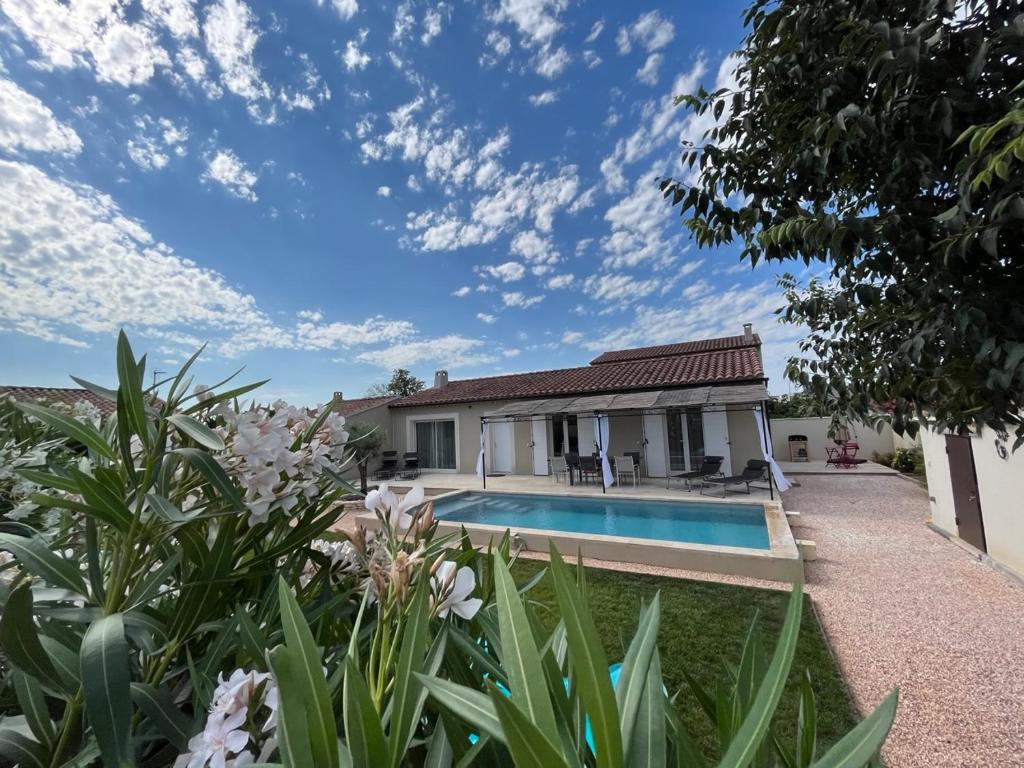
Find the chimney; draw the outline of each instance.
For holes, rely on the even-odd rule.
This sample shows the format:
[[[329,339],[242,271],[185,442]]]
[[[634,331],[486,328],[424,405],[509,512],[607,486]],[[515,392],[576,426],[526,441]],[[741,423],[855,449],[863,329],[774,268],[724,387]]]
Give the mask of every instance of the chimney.
[[[441,389],[447,386],[448,382],[448,370],[436,370],[434,378],[434,389]]]
[[[343,400],[343,395],[342,391],[335,391],[333,395],[334,400],[339,402]]]
[[[744,341],[747,343],[753,343],[754,337],[751,323],[747,323],[743,325],[744,334]]]

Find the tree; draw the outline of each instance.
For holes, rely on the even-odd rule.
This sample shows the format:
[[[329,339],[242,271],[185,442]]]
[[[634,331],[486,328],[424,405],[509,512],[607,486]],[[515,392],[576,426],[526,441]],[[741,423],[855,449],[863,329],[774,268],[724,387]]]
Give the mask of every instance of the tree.
[[[367,397],[396,396],[404,397],[425,389],[424,381],[412,375],[408,369],[399,368],[393,370],[392,377],[388,383],[378,383],[370,386],[367,391]]]
[[[373,426],[360,422],[347,422],[346,427],[349,437],[346,447],[358,469],[360,480],[360,490],[365,494],[368,490],[367,482],[368,466],[370,461],[380,455],[384,442],[384,435],[381,428]]]
[[[768,415],[772,418],[821,417],[826,415],[823,407],[812,395],[804,392],[797,392],[789,395],[773,396],[768,400]]]
[[[789,378],[827,403],[827,410],[866,420],[883,413],[898,433],[916,433],[915,418],[930,417],[938,426],[963,433],[983,427],[1016,428],[1017,446],[1024,442],[1024,251],[1024,95],[1020,62],[1024,54],[1024,17],[1016,0],[818,0],[755,0],[744,17],[749,28],[734,75],[736,88],[679,97],[704,120],[715,120],[700,146],[688,145],[681,156],[688,178],[663,180],[662,189],[702,247],[742,241],[742,259],[812,264],[819,275],[805,286],[789,274],[780,281],[787,297],[782,320],[805,325],[810,332],[786,370]]]

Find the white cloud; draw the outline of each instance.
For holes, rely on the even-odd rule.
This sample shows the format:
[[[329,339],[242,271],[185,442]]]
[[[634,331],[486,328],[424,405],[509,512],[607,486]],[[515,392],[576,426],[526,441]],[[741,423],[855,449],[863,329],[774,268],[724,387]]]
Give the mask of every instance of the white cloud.
[[[463,286],[452,292],[452,296],[459,297],[465,297],[471,292],[471,288],[468,286]]]
[[[639,280],[630,275],[622,273],[607,273],[598,275],[591,275],[583,283],[583,291],[596,300],[618,304],[629,303],[651,295],[660,289],[664,284],[663,280],[653,279]]]
[[[659,53],[652,53],[647,58],[643,66],[636,71],[636,76],[639,81],[648,85],[655,85],[658,80],[660,67],[663,61],[663,55]]]
[[[341,57],[347,71],[358,71],[364,69],[371,62],[371,57],[360,49],[360,45],[365,43],[368,33],[368,29],[362,29],[359,33],[358,40],[349,40],[346,44],[346,48]]]
[[[241,97],[252,104],[270,96],[270,88],[263,80],[259,67],[255,63],[254,54],[260,35],[257,20],[251,9],[240,0],[220,0],[208,8],[203,27],[203,34],[207,50],[221,70],[221,83],[227,90]]]
[[[358,0],[330,0],[332,6],[342,20],[350,20],[359,10]],[[325,0],[318,0],[318,5],[323,5]]]
[[[485,42],[486,49],[480,57],[480,63],[482,67],[487,68],[495,66],[498,62],[509,54],[512,46],[511,41],[508,37],[497,30],[491,30],[486,37]]]
[[[507,307],[526,309],[540,303],[545,297],[543,294],[531,297],[527,297],[521,292],[505,292],[501,294],[503,303]]]
[[[658,10],[643,13],[631,26],[621,28],[617,34],[616,41],[620,54],[628,54],[634,44],[642,46],[649,54],[666,46],[674,39],[675,29],[672,22],[662,17]]]
[[[242,161],[229,149],[227,150],[218,150],[214,156],[209,160],[207,169],[201,177],[205,180],[214,181],[224,186],[232,195],[251,202],[256,202],[258,198],[254,190],[255,185],[258,181],[258,176],[244,165]]]
[[[593,43],[601,34],[605,26],[604,19],[598,19],[593,25],[590,32],[584,42],[588,44]]]
[[[499,359],[496,355],[480,350],[485,346],[483,341],[464,337],[455,333],[443,337],[399,343],[385,349],[363,352],[355,356],[355,361],[376,365],[385,369],[410,368],[416,365],[429,362],[448,368],[455,368],[492,363]]]
[[[568,66],[572,59],[565,47],[562,46],[554,50],[549,47],[545,47],[540,50],[535,58],[535,68],[537,73],[543,77],[553,79],[559,76]]]
[[[422,187],[418,179],[415,174],[409,174],[407,181],[407,187],[412,191],[418,192],[422,190]]]
[[[583,59],[588,69],[594,69],[602,63],[601,57],[594,51],[590,49],[583,50]]]
[[[563,333],[561,340],[563,344],[575,344],[583,340],[584,334],[577,331],[567,331]]]
[[[143,115],[135,118],[135,125],[139,131],[135,137],[128,140],[126,147],[130,159],[144,171],[163,169],[170,161],[172,155],[183,158],[187,153],[186,143],[189,135],[187,125],[177,124],[167,118],[160,118],[155,120],[148,115]]]
[[[199,30],[193,0],[142,0],[141,6],[150,16],[168,29],[174,37],[179,38],[197,37]]]
[[[500,280],[505,283],[519,281],[525,276],[525,268],[521,263],[511,261],[495,266],[487,266],[479,268],[480,273]]]
[[[549,43],[562,26],[559,16],[568,6],[568,0],[500,0],[499,5],[491,15],[491,20],[496,23],[511,22],[518,28],[525,45],[537,46]]]
[[[445,16],[451,12],[451,6],[445,3],[441,3],[436,7],[428,9],[424,14],[423,23],[423,31],[420,38],[422,44],[426,46],[436,37],[441,33],[443,20]]]
[[[575,281],[575,276],[572,274],[563,274],[551,277],[547,280],[546,285],[549,290],[556,290],[570,287]]]
[[[535,107],[549,105],[555,103],[559,97],[559,92],[556,90],[547,90],[538,94],[530,95],[528,98],[530,103]]]
[[[379,197],[387,198],[391,197],[392,191],[391,187],[385,185],[378,187],[376,192]]]
[[[13,152],[21,150],[58,153],[69,156],[77,155],[82,149],[82,141],[73,128],[58,121],[52,112],[43,102],[8,79],[0,79],[0,148]]]
[[[550,238],[540,235],[536,230],[526,230],[516,235],[513,239],[510,246],[511,252],[525,259],[529,264],[553,264],[559,261],[560,255]]]
[[[495,315],[490,314],[481,312],[476,315],[477,319],[486,324],[494,324],[497,319]]]

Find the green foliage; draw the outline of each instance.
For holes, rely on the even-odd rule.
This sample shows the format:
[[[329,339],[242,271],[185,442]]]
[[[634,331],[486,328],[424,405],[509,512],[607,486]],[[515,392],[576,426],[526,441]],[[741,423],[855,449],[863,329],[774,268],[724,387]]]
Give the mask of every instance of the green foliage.
[[[920,448],[897,448],[894,453],[881,455],[875,454],[872,458],[876,462],[892,468],[902,473],[919,475],[924,473],[924,462],[923,453]]]
[[[371,397],[392,396],[405,397],[423,390],[425,386],[424,381],[412,375],[408,369],[400,368],[393,370],[391,379],[386,383],[375,384],[368,388],[366,396]]]
[[[346,427],[350,437],[347,446],[353,462],[358,468],[360,479],[360,488],[364,495],[367,491],[367,477],[369,463],[380,454],[384,444],[385,436],[380,428],[360,422],[347,422]]]
[[[768,414],[770,418],[784,418],[821,417],[826,415],[823,404],[811,394],[803,391],[796,393],[771,397],[768,402]]]
[[[1019,3],[1008,0],[827,0],[817,3],[755,0],[744,17],[750,31],[739,53],[734,87],[680,99],[691,109],[716,121],[700,146],[688,146],[681,157],[688,176],[661,185],[701,247],[741,240],[744,259],[804,263],[819,275],[804,286],[788,274],[780,283],[787,294],[783,320],[807,326],[809,334],[786,371],[791,379],[835,411],[869,423],[880,405],[897,433],[915,435],[918,420],[927,415],[940,428],[963,432],[981,428],[1016,429],[1019,446],[1024,439],[1024,303],[1024,262],[1019,244],[1024,240],[1024,114],[1020,62],[1024,52],[1024,17]]]

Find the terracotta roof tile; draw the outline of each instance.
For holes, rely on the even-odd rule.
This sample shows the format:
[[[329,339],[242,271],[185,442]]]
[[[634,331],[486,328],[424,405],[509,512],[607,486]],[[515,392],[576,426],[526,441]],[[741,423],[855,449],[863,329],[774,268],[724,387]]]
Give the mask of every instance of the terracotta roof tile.
[[[0,387],[0,393],[6,393],[20,401],[42,401],[46,403],[61,402],[71,406],[80,401],[86,401],[98,408],[103,415],[108,415],[116,411],[116,404],[85,389],[71,388],[27,387],[11,386]]]
[[[590,362],[593,365],[666,357],[731,349],[760,346],[761,342],[759,335],[754,334],[752,341],[748,341],[743,335],[724,337],[647,347],[605,352]]]
[[[392,408],[479,401],[548,397],[732,383],[763,380],[764,374],[757,345],[672,356],[586,366],[574,368],[453,381],[441,389],[428,389],[391,403]]]
[[[335,401],[333,407],[335,411],[346,417],[383,405],[397,398],[391,394],[387,396]]]

